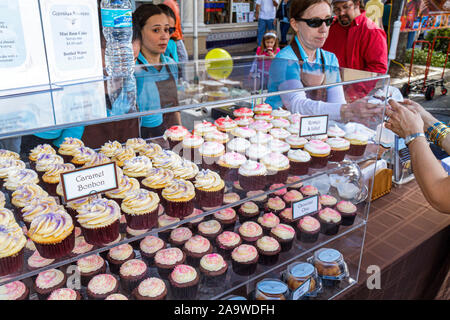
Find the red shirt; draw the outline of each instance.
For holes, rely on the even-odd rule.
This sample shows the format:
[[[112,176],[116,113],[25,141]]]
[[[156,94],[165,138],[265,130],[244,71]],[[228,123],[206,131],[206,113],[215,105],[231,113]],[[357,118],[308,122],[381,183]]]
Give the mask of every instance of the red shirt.
[[[344,27],[337,23],[337,17],[329,29],[329,35],[323,47],[324,50],[332,52],[337,56],[340,68],[341,67],[374,72],[384,74],[387,70],[387,43],[385,31],[380,28],[367,17],[364,10],[361,15],[355,18],[349,27]]]

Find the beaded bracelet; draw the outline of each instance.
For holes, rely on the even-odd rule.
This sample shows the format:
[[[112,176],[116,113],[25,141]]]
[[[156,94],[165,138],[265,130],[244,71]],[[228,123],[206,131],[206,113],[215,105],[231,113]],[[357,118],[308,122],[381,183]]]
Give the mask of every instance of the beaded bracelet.
[[[428,140],[434,143],[435,143],[443,131],[444,133],[444,131],[449,128],[442,122],[437,122],[428,128],[425,134]]]
[[[447,127],[447,128],[440,132],[439,137],[436,138],[436,142],[435,143],[438,147],[442,148],[442,144],[444,141],[447,135],[450,134],[450,128]]]
[[[425,134],[427,138],[428,140],[429,138],[429,137],[433,131],[437,129],[439,126],[444,125],[446,125],[443,122],[439,121],[433,124],[429,127],[427,129],[425,133]]]

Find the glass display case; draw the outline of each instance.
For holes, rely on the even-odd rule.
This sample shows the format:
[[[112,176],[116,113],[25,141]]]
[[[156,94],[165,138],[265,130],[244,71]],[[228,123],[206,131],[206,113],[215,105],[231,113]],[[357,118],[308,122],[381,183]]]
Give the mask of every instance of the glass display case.
[[[357,282],[367,220],[370,209],[370,185],[362,178],[360,166],[366,161],[377,157],[379,139],[375,132],[382,123],[390,76],[353,70],[308,64],[300,65],[295,61],[236,56],[231,60],[194,61],[173,65],[137,66],[134,75],[126,79],[110,78],[51,84],[48,88],[20,88],[0,93],[1,117],[0,139],[19,137],[28,143],[28,150],[21,150],[20,159],[28,169],[37,170],[36,157],[29,157],[37,145],[48,142],[59,156],[66,145],[65,137],[80,138],[88,150],[83,162],[64,157],[64,163],[72,162],[71,170],[112,162],[118,166],[119,191],[100,193],[94,197],[115,201],[121,215],[119,237],[109,243],[92,242],[91,234],[81,218],[92,206],[86,197],[82,208],[66,202],[60,188],[54,196],[43,176],[50,169],[44,168],[33,182],[55,199],[55,206],[71,216],[74,226],[73,250],[54,259],[44,258],[38,253],[45,253],[35,236],[39,211],[30,222],[23,218],[40,205],[40,200],[30,201],[26,210],[14,199],[28,194],[20,188],[23,180],[14,169],[2,176],[5,205],[26,237],[27,243],[19,253],[21,257],[11,269],[2,266],[1,286],[20,279],[30,290],[32,299],[40,297],[33,283],[39,273],[51,269],[61,269],[70,280],[63,287],[76,288],[84,298],[91,298],[86,281],[77,282],[77,260],[99,254],[108,266],[102,273],[111,273],[121,285],[115,290],[132,298],[137,297],[126,285],[110,250],[128,244],[133,246],[133,258],[147,262],[146,277],[162,278],[168,289],[167,300],[180,297],[170,275],[138,244],[152,235],[164,239],[166,248],[180,248],[183,258],[172,265],[170,271],[179,263],[193,266],[199,276],[194,292],[182,298],[213,299],[241,296],[248,299],[331,299]],[[132,211],[148,201],[139,197],[138,189],[158,203],[150,225],[134,224],[127,205],[131,203]],[[186,241],[196,237],[210,248],[195,255],[200,244],[185,245]],[[0,154],[0,172],[6,171],[8,152]],[[4,225],[0,227],[3,239],[10,241],[11,233]],[[163,173],[168,181],[163,188],[154,181]],[[302,292],[300,287],[307,280],[312,289]],[[216,253],[207,261],[199,261],[207,253]],[[309,268],[299,270],[294,263],[305,263]],[[127,193],[120,180],[127,181],[131,191]],[[5,260],[9,249],[0,245]],[[1,217],[6,221],[8,213],[3,209]],[[74,137],[72,129],[82,127]],[[281,293],[282,282],[289,288]],[[130,186],[130,180],[138,183],[136,188]],[[107,154],[106,149],[115,149],[115,153]],[[45,135],[49,132],[58,132],[57,136]],[[140,134],[146,142],[136,139]],[[304,279],[304,274],[315,275]]]

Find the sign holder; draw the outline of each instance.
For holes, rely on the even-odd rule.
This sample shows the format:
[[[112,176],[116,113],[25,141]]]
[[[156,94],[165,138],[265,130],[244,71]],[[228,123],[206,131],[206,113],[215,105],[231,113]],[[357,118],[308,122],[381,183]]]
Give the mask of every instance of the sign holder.
[[[328,129],[328,115],[317,115],[313,116],[303,116],[300,118],[300,122],[299,135],[301,137],[319,135],[326,134]],[[319,128],[315,130],[306,130],[311,128],[308,127],[308,121],[319,121],[323,123],[319,123]]]

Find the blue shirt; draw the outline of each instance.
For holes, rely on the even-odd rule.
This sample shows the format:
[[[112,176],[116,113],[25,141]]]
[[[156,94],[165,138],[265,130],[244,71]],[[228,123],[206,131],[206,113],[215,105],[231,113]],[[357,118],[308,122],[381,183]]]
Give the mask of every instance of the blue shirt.
[[[177,47],[176,42],[172,39],[170,39],[167,46],[166,50],[164,54],[167,57],[172,58],[175,62],[179,63],[179,59],[177,51]]]
[[[300,69],[299,60],[290,45],[282,49],[276,56],[272,63],[269,71],[268,90],[270,92],[276,92],[280,91],[279,85],[289,80],[300,80]],[[314,63],[308,62],[308,56],[298,40],[297,36],[295,36],[295,40],[299,48],[300,54],[304,62],[302,68],[304,72],[309,72],[313,73],[318,69],[322,70],[322,54],[325,67],[326,81],[328,83],[335,83],[340,82],[339,64],[337,58],[333,53],[320,49],[316,49],[316,57]],[[283,106],[280,96],[273,96],[267,98],[265,102],[271,105],[275,110]]]
[[[43,139],[53,139],[52,143],[57,147],[59,147],[66,137],[71,137],[79,139],[81,139],[84,131],[84,126],[78,126],[80,127],[75,127],[59,130],[53,130],[34,134],[34,135]]]
[[[137,104],[140,111],[157,110],[161,109],[160,94],[157,87],[156,82],[167,80],[171,77],[170,73],[171,73],[177,84],[178,72],[177,64],[171,58],[161,55],[161,64],[168,63],[167,65],[163,65],[159,71],[154,67],[148,64],[148,63],[144,56],[140,52],[138,59],[139,60],[146,65],[146,68],[138,68],[135,73],[137,88]],[[163,114],[153,114],[147,116],[141,117],[141,127],[156,127],[162,124],[163,120]]]

